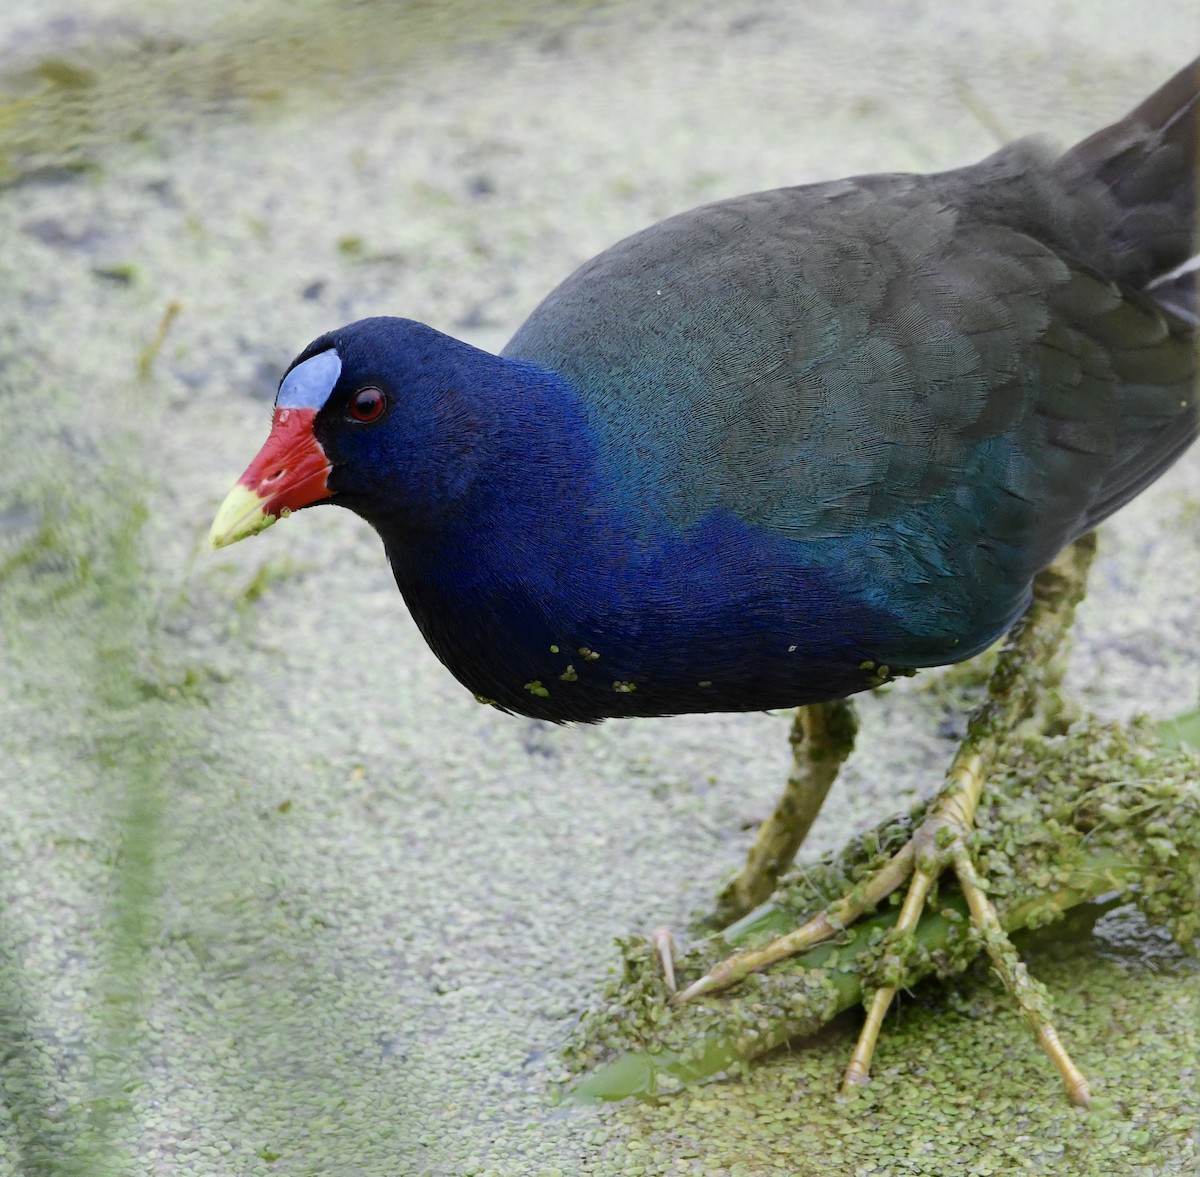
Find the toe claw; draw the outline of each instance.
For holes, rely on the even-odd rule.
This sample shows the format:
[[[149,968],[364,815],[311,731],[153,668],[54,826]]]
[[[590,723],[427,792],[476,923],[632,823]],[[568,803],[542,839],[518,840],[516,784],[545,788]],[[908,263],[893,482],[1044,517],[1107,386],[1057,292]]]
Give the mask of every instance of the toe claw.
[[[721,982],[715,973],[707,973],[682,991],[675,994],[672,999],[674,1004],[683,1004],[721,988]]]
[[[677,986],[673,960],[674,948],[674,939],[671,931],[668,927],[660,926],[653,931],[650,938],[655,954],[660,966],[665,984],[669,992],[674,995],[677,991]]]

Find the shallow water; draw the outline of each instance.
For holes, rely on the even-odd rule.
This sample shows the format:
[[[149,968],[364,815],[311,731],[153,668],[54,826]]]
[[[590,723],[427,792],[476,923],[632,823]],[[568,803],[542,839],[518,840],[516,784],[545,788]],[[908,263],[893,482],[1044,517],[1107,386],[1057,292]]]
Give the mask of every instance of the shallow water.
[[[737,863],[786,770],[788,716],[714,716],[557,730],[480,709],[439,667],[406,617],[372,533],[344,512],[312,511],[225,553],[202,546],[213,509],[260,443],[280,366],[323,329],[372,313],[403,313],[496,348],[556,279],[625,232],[698,202],[751,189],[873,169],[931,169],[979,157],[1004,133],[1076,138],[1125,110],[1200,45],[1193,3],[1164,2],[1147,21],[1120,5],[842,6],[821,11],[743,0],[707,13],[683,4],[472,5],[24,3],[0,10],[0,275],[5,293],[0,339],[0,721],[5,822],[0,860],[0,1172],[315,1174],[1195,1172],[1200,975],[1128,913],[1034,940],[1028,962],[1057,999],[1061,1028],[1104,1099],[1097,1112],[1077,1114],[984,969],[914,994],[890,1022],[868,1094],[846,1105],[831,1095],[856,1029],[852,1018],[739,1078],[654,1104],[563,1112],[552,1105],[557,1043],[615,958],[612,937],[665,923],[683,929]],[[1188,711],[1199,694],[1200,470],[1193,455],[1106,528],[1068,680],[1081,703],[1105,715]],[[864,736],[810,847],[818,852],[932,789],[953,747],[941,704],[920,678],[864,702]]]

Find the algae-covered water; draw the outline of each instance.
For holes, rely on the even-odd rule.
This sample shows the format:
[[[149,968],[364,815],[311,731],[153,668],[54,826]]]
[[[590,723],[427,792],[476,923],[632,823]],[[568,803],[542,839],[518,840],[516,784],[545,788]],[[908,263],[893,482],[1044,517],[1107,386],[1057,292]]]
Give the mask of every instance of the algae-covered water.
[[[557,730],[478,707],[435,662],[404,612],[373,534],[344,511],[309,511],[226,553],[203,547],[213,510],[263,438],[279,370],[315,334],[369,313],[406,313],[486,347],[499,347],[551,284],[592,253],[659,216],[737,191],[874,169],[936,169],[981,156],[1003,136],[1043,132],[1064,143],[1120,114],[1198,50],[1200,19],[1191,0],[1167,0],[1147,15],[1121,3],[944,5],[626,4],[209,3],[8,0],[0,14],[0,698],[0,1173],[175,1174],[1184,1174],[1200,1169],[1200,970],[1165,938],[1125,908],[1024,941],[1027,961],[1056,997],[1060,1027],[1101,1098],[1089,1114],[1075,1110],[984,967],[913,992],[889,1020],[869,1089],[848,1103],[833,1096],[857,1027],[853,1015],[739,1076],[655,1102],[566,1109],[556,1105],[560,1045],[618,957],[613,937],[665,924],[683,931],[738,862],[787,771],[787,715],[711,716]],[[1186,712],[1200,695],[1200,467],[1191,456],[1105,529],[1067,683],[1082,705],[1107,717]],[[863,736],[805,853],[824,851],[934,789],[962,725],[928,674],[863,701]]]

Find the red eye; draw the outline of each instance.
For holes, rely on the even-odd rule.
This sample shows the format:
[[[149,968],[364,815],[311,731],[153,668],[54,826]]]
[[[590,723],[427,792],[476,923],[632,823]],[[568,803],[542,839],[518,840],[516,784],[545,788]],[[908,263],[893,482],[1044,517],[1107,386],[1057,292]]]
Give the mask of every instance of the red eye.
[[[357,390],[352,397],[349,404],[349,412],[352,418],[360,422],[368,423],[377,420],[382,414],[386,405],[386,400],[380,389],[368,386]]]

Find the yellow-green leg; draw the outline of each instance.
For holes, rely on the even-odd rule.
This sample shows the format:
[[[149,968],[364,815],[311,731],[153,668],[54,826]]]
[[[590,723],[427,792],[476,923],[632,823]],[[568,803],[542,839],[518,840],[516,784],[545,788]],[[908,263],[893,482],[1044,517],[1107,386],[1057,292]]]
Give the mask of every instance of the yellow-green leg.
[[[790,866],[814,823],[829,790],[854,743],[858,725],[854,705],[845,699],[799,707],[795,716],[790,737],[793,753],[793,769],[774,811],[762,824],[743,868],[718,895],[716,917],[721,926],[728,925],[768,899],[774,891],[780,874]]]
[[[970,857],[967,842],[984,781],[1009,732],[1036,711],[1040,695],[1055,672],[1053,662],[1084,593],[1087,573],[1096,546],[1090,534],[1072,545],[1035,581],[1033,605],[1011,634],[989,682],[987,698],[972,716],[966,737],[954,759],[943,788],[914,837],[873,878],[801,928],[765,945],[727,959],[675,998],[682,1002],[730,985],[748,974],[831,936],[910,878],[909,889],[899,918],[882,949],[883,958],[898,953],[915,926],[935,878],[948,866],[953,868],[994,967],[1017,1000],[1023,1016],[1059,1070],[1072,1100],[1085,1105],[1091,1098],[1086,1079],[1071,1060],[1050,1021],[1048,998],[1020,963],[999,923]],[[845,1076],[845,1086],[866,1082],[882,1021],[896,990],[885,983],[874,991],[860,1037]]]

